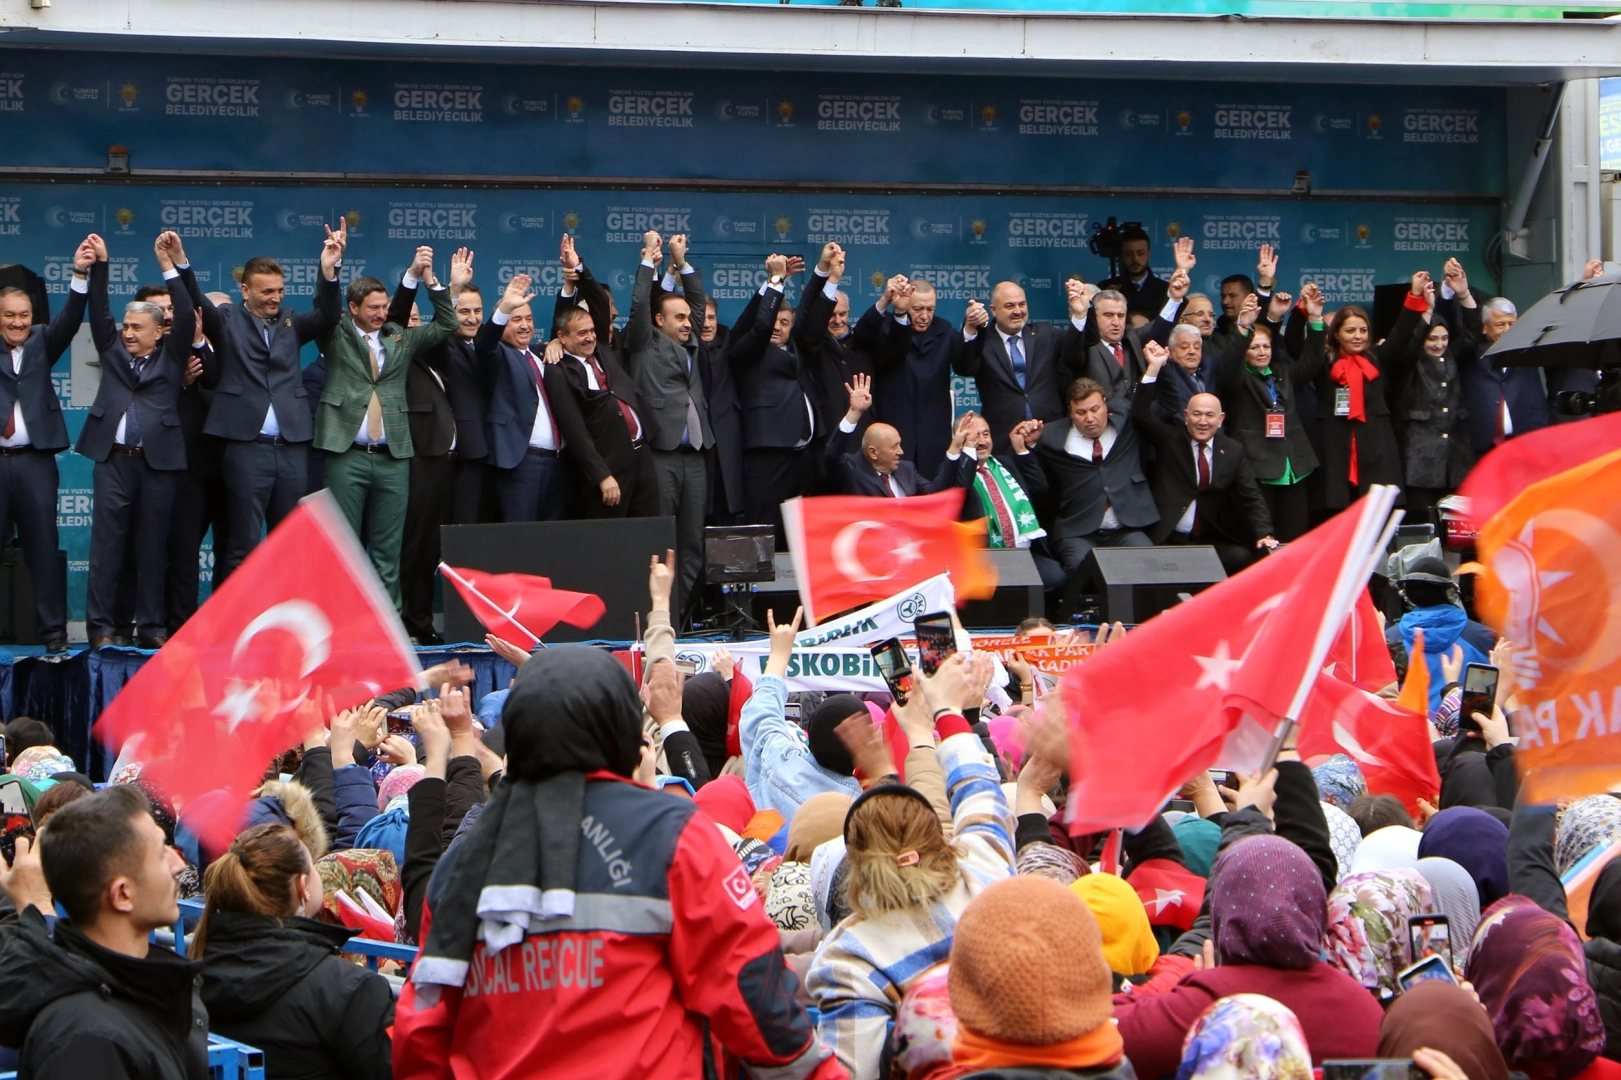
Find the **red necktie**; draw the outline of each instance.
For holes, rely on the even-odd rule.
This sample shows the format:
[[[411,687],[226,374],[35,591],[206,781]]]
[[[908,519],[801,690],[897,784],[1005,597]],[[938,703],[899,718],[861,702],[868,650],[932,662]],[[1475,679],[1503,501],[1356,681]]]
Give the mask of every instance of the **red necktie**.
[[[1122,371],[1124,371],[1126,364],[1125,355],[1122,347],[1118,342],[1111,346],[1114,358]]]
[[[1211,470],[1207,455],[1209,451],[1207,442],[1196,441],[1195,445],[1197,466],[1197,488],[1202,491],[1209,487],[1211,479]],[[1198,537],[1204,530],[1204,524],[1196,503],[1195,508],[1195,514],[1190,534]]]
[[[1492,442],[1495,447],[1501,445],[1506,441],[1505,416],[1505,397],[1500,394],[1497,404],[1493,437]],[[11,422],[8,420],[8,429],[5,436],[10,438],[10,430]]]
[[[554,447],[560,450],[562,442],[555,418],[549,404],[549,398],[544,387],[543,378],[543,370],[540,362],[531,351],[526,350],[525,354],[531,365],[537,389],[541,403],[546,410],[551,429]]]
[[[1093,463],[1102,469],[1104,461],[1104,451],[1101,442],[1101,435],[1097,438],[1093,439],[1092,458]],[[1108,499],[1105,484],[1105,502],[1104,513],[1107,514],[1111,505]]]
[[[615,397],[623,416],[633,444],[641,438],[641,432],[639,423],[633,411],[629,405]],[[611,393],[604,371],[598,364],[593,355],[585,358],[587,363],[596,379],[600,389]]]

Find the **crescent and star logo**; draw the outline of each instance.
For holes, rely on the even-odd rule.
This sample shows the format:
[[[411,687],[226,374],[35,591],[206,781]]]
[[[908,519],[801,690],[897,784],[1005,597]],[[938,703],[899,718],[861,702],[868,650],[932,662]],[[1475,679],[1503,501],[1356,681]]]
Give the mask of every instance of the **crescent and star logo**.
[[[923,559],[922,542],[902,535],[888,524],[872,520],[859,520],[843,527],[834,538],[831,551],[834,564],[840,573],[851,582],[886,581],[909,564]],[[869,551],[891,556],[887,572],[877,572],[862,562],[859,551],[862,539],[869,532],[876,532],[882,536],[867,546]]]
[[[300,648],[296,691],[279,705],[278,712],[287,712],[301,704],[309,692],[309,676],[328,661],[331,654],[332,627],[322,610],[309,601],[289,600],[272,606],[247,624],[237,638],[232,651],[232,668],[237,668],[256,636],[276,629],[293,636]],[[256,722],[263,717],[265,710],[259,699],[260,691],[272,680],[263,678],[250,681],[233,674],[226,680],[225,695],[211,712],[226,720],[228,732],[234,734],[239,724]]]
[[[1528,689],[1535,689],[1548,667],[1576,673],[1605,671],[1621,658],[1621,566],[1614,565],[1605,553],[1621,551],[1621,537],[1607,522],[1583,512],[1564,508],[1546,510],[1529,520],[1517,538],[1506,542],[1491,560],[1490,573],[1508,595],[1505,637],[1525,645],[1514,652],[1515,677]],[[1562,563],[1567,566],[1578,561],[1583,563],[1580,581],[1591,584],[1599,571],[1607,582],[1608,602],[1602,606],[1602,623],[1596,626],[1556,625],[1547,617],[1550,612],[1564,610],[1563,605],[1550,603],[1549,588],[1578,574],[1576,569],[1541,570],[1535,553],[1537,538],[1545,533],[1558,533],[1573,542],[1564,549]],[[1591,585],[1583,584],[1580,591],[1591,592]]]

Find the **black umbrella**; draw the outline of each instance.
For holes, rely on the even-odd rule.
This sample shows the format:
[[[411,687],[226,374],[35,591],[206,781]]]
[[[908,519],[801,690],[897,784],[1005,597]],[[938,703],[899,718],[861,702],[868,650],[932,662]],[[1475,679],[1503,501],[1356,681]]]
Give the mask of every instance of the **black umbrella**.
[[[1484,354],[1494,366],[1531,365],[1556,368],[1598,369],[1621,366],[1621,274],[1610,274],[1569,284],[1534,303]]]

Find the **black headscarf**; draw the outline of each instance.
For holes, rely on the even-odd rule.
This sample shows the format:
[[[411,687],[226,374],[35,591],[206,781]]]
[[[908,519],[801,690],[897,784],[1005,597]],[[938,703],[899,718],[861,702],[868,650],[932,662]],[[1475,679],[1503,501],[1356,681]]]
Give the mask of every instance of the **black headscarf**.
[[[725,679],[712,671],[687,678],[683,688],[682,716],[705,758],[711,777],[720,776],[727,760],[727,733],[730,705],[730,688]]]
[[[1586,931],[1590,938],[1604,938],[1621,943],[1621,860],[1612,860],[1600,871],[1590,893]]]
[[[836,733],[837,726],[853,716],[865,714],[867,710],[863,702],[852,694],[828,695],[811,714],[805,726],[809,749],[820,767],[841,776],[853,775],[854,763],[850,753]]]
[[[418,986],[462,986],[474,948],[482,939],[491,955],[522,940],[533,922],[573,915],[576,869],[587,772],[603,770],[630,777],[638,765],[642,742],[641,701],[629,674],[607,651],[584,646],[561,646],[536,652],[519,670],[501,714],[509,769],[449,863],[429,934],[411,977]]]

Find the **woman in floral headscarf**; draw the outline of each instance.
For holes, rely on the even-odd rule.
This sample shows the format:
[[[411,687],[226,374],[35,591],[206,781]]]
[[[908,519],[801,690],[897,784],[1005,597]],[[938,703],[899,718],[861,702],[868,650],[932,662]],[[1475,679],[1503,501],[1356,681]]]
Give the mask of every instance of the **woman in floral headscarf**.
[[[1406,927],[1409,916],[1435,912],[1431,886],[1417,871],[1403,868],[1352,875],[1341,881],[1328,897],[1328,913],[1324,947],[1330,963],[1359,981],[1381,1001],[1388,1001],[1400,992],[1396,974],[1413,961]]]
[[[1592,849],[1609,845],[1621,837],[1621,799],[1609,794],[1599,794],[1576,799],[1558,815],[1554,851],[1555,868],[1561,876]]]
[[[1498,1045],[1511,1070],[1523,1072],[1533,1080],[1570,1080],[1586,1071],[1605,1046],[1605,1032],[1595,993],[1586,978],[1581,942],[1569,925],[1524,896],[1510,895],[1491,906],[1483,916],[1475,936],[1465,974],[1491,1019]]]
[[[1257,994],[1245,993],[1222,998],[1208,1008],[1188,1031],[1176,1080],[1310,1080],[1313,1062],[1296,1014],[1272,998]]]
[[[1336,754],[1311,769],[1323,801],[1346,811],[1356,799],[1368,793],[1365,778],[1354,760],[1347,754]]]

